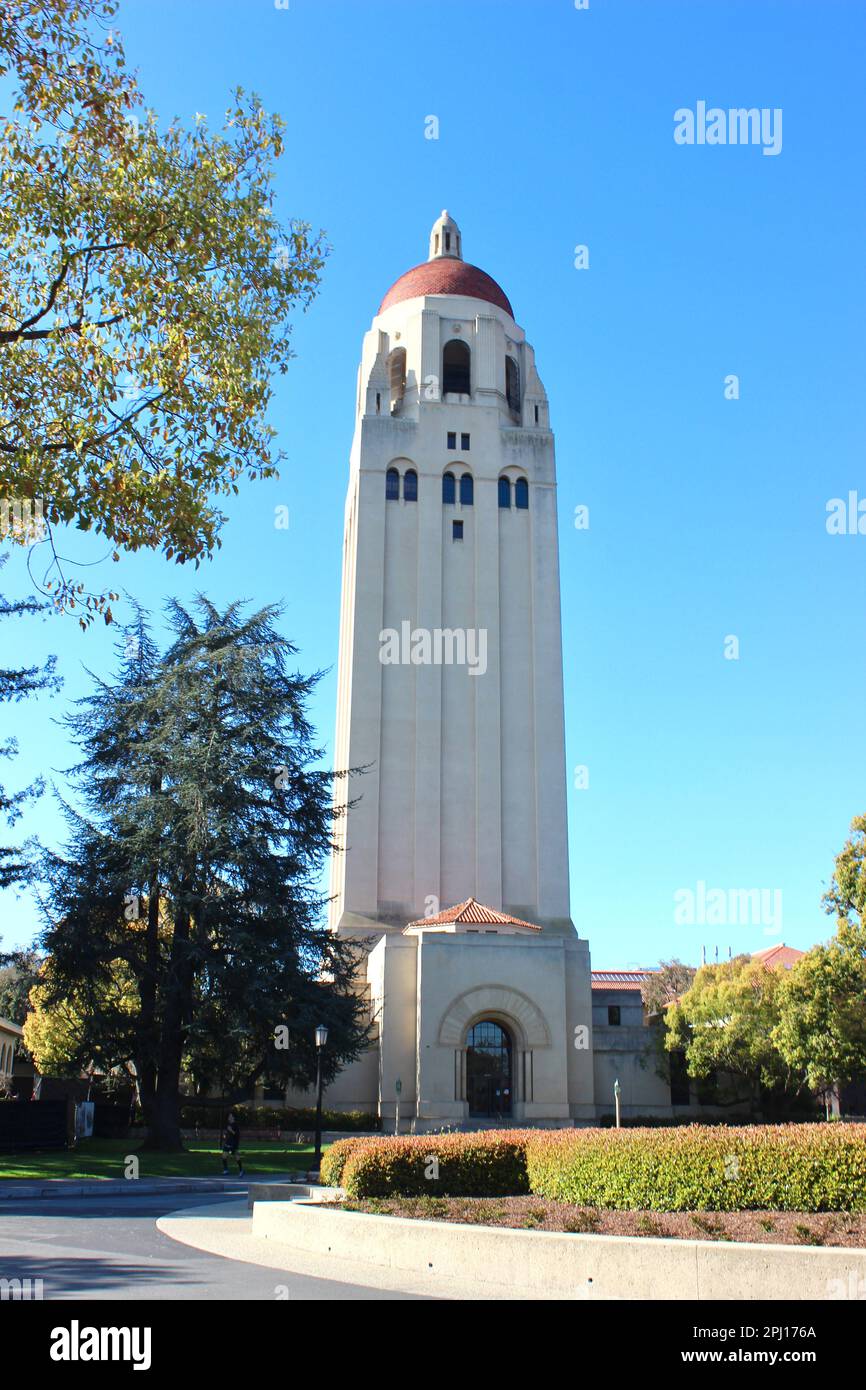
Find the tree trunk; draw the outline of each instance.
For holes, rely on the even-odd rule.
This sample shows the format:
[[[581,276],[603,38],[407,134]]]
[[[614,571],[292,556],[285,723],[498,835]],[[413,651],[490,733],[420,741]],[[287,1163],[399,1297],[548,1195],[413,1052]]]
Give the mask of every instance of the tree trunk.
[[[157,1073],[156,1063],[158,1044],[156,1023],[157,979],[159,960],[159,943],[158,938],[160,895],[159,876],[154,870],[149,884],[144,969],[139,984],[141,1007],[138,1032],[140,1048],[140,1059],[138,1065],[139,1091],[144,1118],[149,1131],[155,1124]]]
[[[184,1151],[180,1123],[180,1080],[183,1056],[184,1026],[191,1014],[193,973],[190,957],[190,916],[184,908],[179,907],[175,915],[171,954],[165,988],[165,1005],[161,1030],[153,1111],[153,1123],[144,1147],[167,1152]]]

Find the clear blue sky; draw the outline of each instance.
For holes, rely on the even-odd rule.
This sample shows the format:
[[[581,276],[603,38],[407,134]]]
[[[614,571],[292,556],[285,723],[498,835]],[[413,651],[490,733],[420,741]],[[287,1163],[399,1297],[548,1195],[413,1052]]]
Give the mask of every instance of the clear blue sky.
[[[215,600],[286,601],[285,625],[305,669],[334,666],[337,650],[342,520],[360,340],[388,284],[425,256],[429,226],[444,206],[461,224],[466,255],[501,281],[536,352],[557,438],[568,761],[589,766],[589,790],[569,790],[573,917],[597,967],[644,964],[672,954],[695,962],[702,944],[757,950],[780,937],[804,947],[832,932],[819,900],[854,813],[866,811],[866,536],[828,536],[826,501],[866,488],[864,409],[864,170],[866,6],[855,0],[594,0],[581,12],[568,0],[293,0],[286,11],[269,0],[124,0],[118,22],[149,102],[163,115],[219,117],[234,83],[256,91],[289,122],[278,187],[282,212],[325,229],[333,248],[318,301],[295,328],[296,363],[281,382],[271,417],[289,457],[280,482],[248,485],[232,506],[220,556],[196,577],[149,555],[104,566],[105,580],[151,604],[204,587]],[[75,758],[53,718],[89,685],[84,669],[110,671],[112,635],[53,619],[4,632],[11,661],[57,652],[65,693],[2,713],[23,744],[20,759],[0,769],[10,787],[39,772],[53,778]],[[697,104],[783,108],[783,151],[774,158],[755,148],[675,145],[673,111]],[[783,928],[678,926],[673,894],[702,882],[716,889],[781,889]],[[0,896],[0,935],[5,946],[29,939],[37,917],[28,899]],[[324,741],[331,743],[336,677],[323,680],[313,713]],[[47,796],[23,825],[52,841],[61,825]],[[3,573],[7,592],[25,589],[20,552]],[[573,269],[575,244],[590,246],[590,270]],[[290,530],[273,529],[275,504],[290,506]],[[576,505],[590,506],[590,531],[573,529]],[[740,376],[740,400],[724,400],[724,377]],[[103,549],[76,537],[72,551],[90,559]],[[740,660],[723,659],[726,635],[739,637]],[[424,139],[424,118],[439,116],[440,140]]]

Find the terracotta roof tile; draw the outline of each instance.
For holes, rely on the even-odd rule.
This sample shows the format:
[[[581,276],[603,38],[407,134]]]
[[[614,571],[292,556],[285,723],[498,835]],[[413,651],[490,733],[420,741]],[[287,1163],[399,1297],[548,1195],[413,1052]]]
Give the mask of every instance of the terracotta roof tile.
[[[479,268],[458,259],[438,258],[418,265],[405,272],[390,288],[381,302],[378,313],[382,313],[396,303],[412,298],[430,295],[450,295],[471,297],[491,303],[501,308],[513,318],[514,314],[509,300],[495,280]]]
[[[751,954],[751,960],[763,962],[769,969],[789,968],[804,955],[804,951],[780,943]]]
[[[426,927],[438,925],[458,924],[487,925],[513,925],[541,932],[541,927],[478,903],[474,898],[470,898],[461,903],[432,916],[408,923],[409,927]]]
[[[634,971],[616,971],[594,970],[591,973],[592,990],[627,990],[640,991],[643,981],[654,972],[650,969]]]

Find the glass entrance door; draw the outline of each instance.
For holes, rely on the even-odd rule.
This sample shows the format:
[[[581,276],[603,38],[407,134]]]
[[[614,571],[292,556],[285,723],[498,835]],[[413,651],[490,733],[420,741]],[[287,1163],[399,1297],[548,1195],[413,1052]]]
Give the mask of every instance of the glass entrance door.
[[[512,1115],[513,1085],[512,1052],[511,1040],[506,1030],[493,1020],[485,1020],[473,1025],[467,1036],[466,1076],[469,1111],[471,1116],[494,1118],[506,1117]]]

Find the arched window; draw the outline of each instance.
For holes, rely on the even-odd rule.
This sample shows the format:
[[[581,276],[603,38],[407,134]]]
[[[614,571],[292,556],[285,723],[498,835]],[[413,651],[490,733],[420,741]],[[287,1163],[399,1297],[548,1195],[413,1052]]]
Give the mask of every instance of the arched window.
[[[456,500],[456,493],[455,478],[452,473],[447,472],[443,475],[442,486],[442,500],[443,504],[453,504]]]
[[[404,501],[417,502],[418,488],[417,473],[413,470],[407,470],[404,476],[403,485],[403,497]]]
[[[466,1040],[466,1092],[470,1115],[491,1117],[511,1115],[513,1106],[513,1086],[512,1041],[507,1031],[498,1023],[492,1020],[482,1020],[469,1029]]]
[[[460,479],[460,505],[469,506],[473,505],[474,499],[474,492],[472,475],[468,473],[464,473]]]
[[[442,389],[444,394],[452,393],[469,395],[471,391],[470,369],[471,355],[468,345],[463,340],[453,339],[446,344],[443,353],[443,384]]]
[[[397,500],[399,497],[399,473],[397,469],[389,468],[386,474],[386,490],[385,492],[386,500]]]
[[[511,507],[511,485],[510,480],[506,477],[500,477],[498,481],[498,507],[507,509]]]
[[[520,372],[518,363],[514,358],[506,356],[506,397],[509,408],[517,414],[520,410]]]
[[[528,481],[523,478],[518,478],[515,484],[515,505],[517,509],[528,509],[529,503]]]

